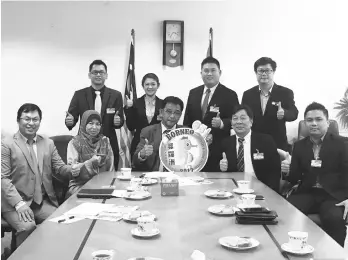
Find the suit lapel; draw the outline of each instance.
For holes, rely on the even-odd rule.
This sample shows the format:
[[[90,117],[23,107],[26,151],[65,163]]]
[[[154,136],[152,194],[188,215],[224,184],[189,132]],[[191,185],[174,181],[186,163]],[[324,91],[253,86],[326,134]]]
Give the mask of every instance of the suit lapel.
[[[139,100],[139,108],[137,108],[139,112],[139,117],[140,115],[141,120],[145,120],[147,122],[146,112],[145,99],[145,95],[143,95]]]
[[[219,83],[215,90],[208,105],[207,112],[210,110],[210,106],[217,106],[218,108],[218,102],[221,90],[222,87],[221,87]]]
[[[254,136],[252,132],[251,134],[251,136],[250,140],[251,138],[250,143],[251,141],[250,148],[250,153],[251,159],[255,174],[256,176],[255,167],[253,154],[254,150],[256,152],[257,147],[256,146],[257,139]]]
[[[43,172],[43,163],[44,155],[43,155],[45,147],[44,149],[44,143],[41,137],[39,135],[37,138],[37,144],[36,142],[37,148],[37,156],[39,168],[40,174],[44,173]]]
[[[204,85],[203,85],[199,87],[197,91],[195,106],[195,110],[196,110],[199,116],[196,117],[201,119],[202,120],[203,120],[202,115],[202,110],[201,103],[204,89]]]
[[[273,105],[272,102],[279,102],[278,92],[278,88],[276,84],[274,82],[274,85],[266,106],[264,115],[266,115],[269,110],[270,112],[270,108],[271,109]]]
[[[109,99],[111,94],[111,90],[110,92],[109,88],[105,87],[105,89],[103,95],[102,102],[101,113],[101,117],[103,121],[103,117],[105,113],[106,108],[108,104]],[[116,110],[115,113],[117,112]]]
[[[254,92],[253,93],[253,97],[255,104],[256,109],[257,107],[257,111],[259,115],[263,116],[262,111],[262,107],[260,98],[260,94],[259,87],[256,87]]]
[[[93,110],[94,109],[94,105],[91,89],[89,88],[85,91],[86,101],[88,105],[89,109],[89,110]]]
[[[157,120],[157,116],[159,113],[159,109],[161,108],[160,105],[160,101],[158,97],[156,95],[155,109],[155,113],[151,121],[151,123],[155,123]]]
[[[16,143],[23,153],[33,173],[34,173],[38,170],[35,168],[28,150],[27,146],[22,137],[21,137],[19,132],[17,132],[14,137],[14,142]]]
[[[232,160],[234,160],[230,163],[234,163],[231,165],[233,165],[232,169],[235,169],[237,172],[237,159],[236,144],[236,135],[233,135],[232,138],[231,150],[232,156]]]

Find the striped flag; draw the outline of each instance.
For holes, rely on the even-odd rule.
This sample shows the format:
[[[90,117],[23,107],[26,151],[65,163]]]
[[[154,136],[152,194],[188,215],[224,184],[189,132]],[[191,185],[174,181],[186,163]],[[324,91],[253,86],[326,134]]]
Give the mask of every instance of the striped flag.
[[[205,56],[209,57],[213,57],[213,30],[214,29],[210,28],[209,33],[209,44],[207,52],[207,55]]]
[[[134,65],[135,56],[134,43],[134,30],[132,29],[131,37],[130,50],[128,69],[125,88],[124,97],[124,105],[127,101],[126,96],[127,96],[135,102],[137,98],[136,87]],[[124,167],[131,167],[130,148],[131,147],[132,133],[127,127],[126,122],[125,122],[119,133],[120,136],[119,141],[120,153],[120,157],[119,168]]]

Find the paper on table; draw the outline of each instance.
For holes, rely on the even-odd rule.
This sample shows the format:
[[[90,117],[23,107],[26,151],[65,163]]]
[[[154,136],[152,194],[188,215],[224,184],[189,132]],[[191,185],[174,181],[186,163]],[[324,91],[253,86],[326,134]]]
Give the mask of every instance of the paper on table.
[[[72,209],[65,213],[65,215],[70,216],[78,217],[82,217],[86,218],[88,217],[95,216],[100,212],[104,211],[113,207],[114,207],[114,204],[107,204],[95,203],[91,203],[87,202],[87,203],[80,204],[80,205]]]

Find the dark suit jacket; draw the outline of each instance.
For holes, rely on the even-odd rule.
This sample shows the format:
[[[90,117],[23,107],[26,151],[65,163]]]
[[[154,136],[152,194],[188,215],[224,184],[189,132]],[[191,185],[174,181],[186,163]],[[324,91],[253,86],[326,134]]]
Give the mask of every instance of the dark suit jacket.
[[[252,132],[251,135],[251,158],[256,177],[265,184],[277,192],[279,192],[279,188],[281,173],[281,164],[279,154],[278,154],[276,145],[272,137],[268,135]],[[237,162],[236,139],[236,135],[235,135],[225,138],[221,144],[222,149],[220,155],[222,160],[222,152],[225,152],[228,162],[228,172],[237,172]],[[257,151],[264,154],[264,160],[254,160],[253,154],[258,152]]]
[[[123,101],[121,93],[119,91],[105,87],[105,88],[102,100],[101,116],[102,120],[102,127],[101,131],[105,136],[109,137],[112,148],[114,153],[115,161],[115,166],[117,169],[117,165],[119,156],[119,151],[116,133],[115,130],[117,128],[121,128],[124,122],[123,109]],[[94,110],[94,102],[91,91],[90,87],[86,87],[88,88],[81,89],[75,92],[70,104],[68,111],[74,116],[75,122],[72,127],[66,127],[70,130],[73,128],[86,110]],[[121,119],[121,125],[117,127],[113,124],[114,116],[117,110],[119,111],[119,115]],[[111,113],[107,113],[107,108],[113,108],[115,109],[115,113]]]
[[[150,125],[157,124],[161,122],[161,120],[157,120],[157,116],[159,115],[159,110],[162,106],[163,100],[157,97],[156,98],[155,109],[155,113],[153,118],[149,124],[146,116],[145,99],[145,94],[143,96],[137,99],[133,107],[129,108],[125,107],[124,109],[126,117],[126,123],[129,130],[134,131],[134,135],[132,140],[130,154],[133,155],[140,140],[140,133],[143,128]]]
[[[274,139],[277,145],[277,147],[283,150],[288,151],[288,145],[286,131],[286,122],[288,122],[296,120],[298,115],[298,111],[295,105],[293,91],[289,89],[274,83],[272,91],[263,116],[261,106],[259,86],[256,86],[244,92],[242,99],[242,104],[247,105],[251,108],[254,114],[254,118],[253,123],[252,130],[256,132],[263,133],[271,135]],[[284,117],[281,121],[277,119],[277,114],[278,108],[276,105],[272,105],[272,102],[278,102],[280,101],[285,113]]]
[[[18,131],[15,135],[6,137],[1,142],[1,212],[13,211],[15,210],[14,206],[20,201],[22,200],[31,204],[33,199],[36,177],[35,173],[38,169],[35,168],[32,162],[30,154],[25,142]],[[52,174],[57,174],[67,178],[71,176],[71,167],[65,165],[58,153],[56,148],[52,140],[37,134],[37,154],[39,170],[39,174],[42,174],[43,185],[50,200],[57,208],[58,204],[52,183]]]
[[[204,85],[195,88],[190,91],[188,99],[183,123],[185,126],[192,127],[192,123],[197,120],[199,120],[204,124],[211,128],[211,133],[213,137],[213,141],[209,148],[210,151],[208,161],[203,171],[218,171],[219,155],[218,156],[219,147],[222,139],[230,135],[232,113],[235,106],[239,104],[238,98],[236,92],[230,89],[219,83],[209,103],[207,111],[204,118],[202,118],[202,114],[201,103],[204,89]],[[210,112],[210,107],[214,105],[219,108],[220,113],[220,117],[222,120],[225,128],[221,129],[213,128],[211,124],[212,118],[218,114],[215,112]]]
[[[319,181],[325,190],[335,198],[341,201],[348,199],[348,144],[344,142],[344,138],[328,132],[324,138],[319,155],[320,160],[322,160],[322,164],[321,168],[311,167],[311,160],[314,160],[313,145],[309,136],[295,143],[294,146],[288,179],[293,185],[301,181],[300,185],[297,192],[306,192],[315,184],[317,174],[319,177]]]
[[[160,164],[159,151],[159,147],[162,140],[162,130],[161,123],[157,124],[156,124],[145,127],[141,132],[140,137],[140,141],[137,146],[136,150],[133,156],[133,164],[137,170],[150,171],[158,171],[159,169]],[[142,150],[145,144],[145,139],[147,139],[149,143],[149,144],[153,145],[153,154],[150,156],[144,161],[140,161],[138,157],[138,153]],[[177,128],[179,128],[184,127],[177,124]]]

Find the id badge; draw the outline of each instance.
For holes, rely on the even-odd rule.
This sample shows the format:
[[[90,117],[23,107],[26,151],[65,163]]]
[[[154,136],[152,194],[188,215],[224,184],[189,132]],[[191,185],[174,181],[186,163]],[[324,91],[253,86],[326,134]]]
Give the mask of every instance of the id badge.
[[[321,168],[322,162],[321,160],[311,160],[311,167]]]
[[[214,105],[215,106],[210,106],[210,110],[208,111],[212,112],[217,113],[219,112],[219,107],[217,107]]]
[[[253,155],[253,159],[256,160],[263,160],[264,158],[264,153],[254,153]]]
[[[107,114],[114,114],[115,112],[115,108],[107,108],[106,111]]]

